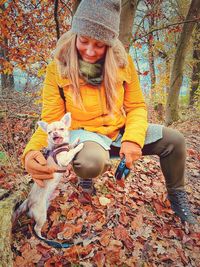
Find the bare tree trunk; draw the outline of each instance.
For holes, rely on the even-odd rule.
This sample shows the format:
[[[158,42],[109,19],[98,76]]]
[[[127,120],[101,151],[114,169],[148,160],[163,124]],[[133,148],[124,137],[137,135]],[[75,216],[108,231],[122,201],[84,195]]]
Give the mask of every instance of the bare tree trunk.
[[[166,77],[166,95],[168,98],[169,93],[170,83],[170,61],[168,57],[166,57],[165,61],[166,71],[166,75],[165,73]]]
[[[58,16],[58,8],[59,0],[55,0],[54,3],[54,18],[56,25],[56,29],[57,41],[60,37],[60,30]]]
[[[0,95],[2,95],[2,97],[5,93],[7,94],[14,90],[14,78],[12,72],[11,74],[7,74],[1,73],[1,78]],[[8,39],[6,37],[2,36],[2,42],[0,48],[0,57],[9,62],[8,51]],[[3,13],[5,10],[5,4],[1,4],[3,5],[0,5],[0,9]],[[1,64],[0,68],[3,70],[4,68]]]
[[[194,63],[193,67],[192,80],[191,86],[190,97],[189,105],[191,105],[191,106],[196,102],[195,98],[195,94],[198,88],[199,88],[200,82],[200,46],[199,48],[200,40],[200,33],[199,35],[200,27],[200,23],[196,25],[198,26],[196,27],[194,36],[196,37],[194,41],[194,46],[193,57]]]
[[[2,95],[2,96],[9,93],[14,90],[14,78],[12,73],[10,74],[1,73],[1,86],[0,95]],[[4,47],[0,47],[0,57],[6,60],[7,61],[9,61],[7,49],[8,42],[7,39],[4,38]],[[5,67],[1,66],[1,70],[2,69]]]
[[[165,77],[166,81],[165,85],[166,91],[164,92],[164,88],[163,91],[163,92],[164,94],[165,92],[166,97],[167,97],[169,93],[169,89],[170,75],[170,62],[169,58],[167,54],[164,50],[160,51],[162,50],[158,50],[158,54],[160,58],[161,57],[165,62]]]
[[[193,30],[195,25],[195,22],[190,22],[192,23],[188,23],[184,24],[182,32],[178,42],[177,48],[171,74],[170,83],[169,95],[168,95],[166,107],[166,116],[165,121],[166,125],[170,125],[173,122],[179,119],[178,110],[178,100],[183,77],[183,70],[188,44],[192,35]],[[186,19],[187,20],[191,20],[195,19],[200,16],[200,1],[198,0],[192,0]]]
[[[152,34],[148,35],[148,51],[149,65],[150,69],[151,85],[151,96],[154,95],[154,90],[156,82],[155,66],[154,53],[154,49],[153,45],[154,39],[153,41],[154,37],[153,34],[151,35]],[[149,20],[149,27],[151,31],[155,26],[155,22],[153,17],[150,17]]]
[[[137,6],[139,2],[138,0],[122,0],[122,7],[120,25],[120,33],[119,38],[126,48],[128,51],[130,44],[130,42],[132,37],[132,33],[133,23]]]
[[[156,82],[155,66],[154,61],[154,55],[151,43],[151,41],[149,41],[148,44],[148,51],[149,67],[150,71],[151,83],[151,95],[155,94],[154,93],[154,90]]]
[[[73,15],[76,11],[76,10],[79,5],[81,1],[82,0],[76,0],[74,1],[73,10]]]
[[[150,93],[151,97],[155,95],[154,88],[155,88],[156,80],[155,66],[154,53],[154,39],[155,37],[153,33],[151,35],[150,33],[147,37],[148,43],[147,41],[148,47],[148,56],[150,73],[151,83],[151,89]],[[152,11],[156,12],[158,10],[158,6],[153,1],[150,5],[147,0],[146,2],[145,0],[145,4],[147,8],[147,13]],[[149,16],[148,19],[149,31],[153,31],[151,30],[154,29],[155,25],[155,20],[154,16]],[[157,10],[156,8],[157,6]]]
[[[2,87],[1,94],[2,96],[6,94],[6,95],[12,92],[10,91],[13,91],[14,87],[14,79],[13,74],[1,74],[1,89]]]

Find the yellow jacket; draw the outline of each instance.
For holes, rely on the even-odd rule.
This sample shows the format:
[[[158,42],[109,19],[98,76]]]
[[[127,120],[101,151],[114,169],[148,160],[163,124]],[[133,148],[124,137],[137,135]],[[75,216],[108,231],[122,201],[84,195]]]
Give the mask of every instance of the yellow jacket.
[[[95,132],[106,135],[113,140],[117,137],[120,128],[126,125],[122,141],[132,141],[143,147],[144,143],[145,135],[147,128],[147,114],[146,107],[140,86],[137,73],[133,64],[131,57],[128,57],[129,64],[124,68],[120,68],[118,73],[119,77],[119,81],[117,84],[117,90],[118,98],[116,102],[116,106],[118,111],[111,115],[106,108],[105,93],[104,86],[94,86],[87,84],[81,84],[80,89],[81,94],[85,111],[76,103],[73,101],[72,94],[69,87],[70,83],[69,79],[62,79],[58,72],[56,64],[54,61],[49,64],[47,68],[46,77],[44,82],[43,95],[43,103],[41,119],[49,123],[61,119],[65,112],[64,102],[59,93],[58,86],[63,87],[66,100],[66,108],[67,112],[71,112],[72,120],[71,130],[82,128],[86,130]],[[46,134],[42,129],[38,128],[27,145],[23,154],[23,158],[29,150],[39,150],[47,145],[47,138]],[[124,107],[125,113],[122,111]]]

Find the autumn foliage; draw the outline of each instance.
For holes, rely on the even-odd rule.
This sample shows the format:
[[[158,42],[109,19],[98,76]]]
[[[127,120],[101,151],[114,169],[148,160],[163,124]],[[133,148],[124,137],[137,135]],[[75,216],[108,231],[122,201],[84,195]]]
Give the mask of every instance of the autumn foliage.
[[[46,66],[47,62],[51,56],[52,51],[55,47],[57,39],[55,16],[57,16],[60,27],[60,35],[69,29],[72,9],[73,5],[73,1],[67,1],[67,4],[63,1],[59,1],[57,14],[55,14],[55,1],[41,1],[33,0],[31,1],[1,1],[0,10],[1,14],[0,18],[1,32],[1,45],[4,55],[1,59],[1,73],[8,74],[12,73],[13,68],[18,68],[31,74],[36,76],[40,76],[44,73],[43,68]]]

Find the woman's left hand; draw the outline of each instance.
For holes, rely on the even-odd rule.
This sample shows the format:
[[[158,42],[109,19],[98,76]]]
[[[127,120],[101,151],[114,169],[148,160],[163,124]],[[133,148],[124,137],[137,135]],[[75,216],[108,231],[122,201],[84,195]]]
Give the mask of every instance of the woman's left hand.
[[[126,166],[129,168],[131,168],[134,162],[135,161],[139,159],[142,155],[142,151],[140,146],[136,143],[129,141],[124,141],[121,146],[120,153],[119,151],[120,158],[123,158],[125,155],[126,162]]]

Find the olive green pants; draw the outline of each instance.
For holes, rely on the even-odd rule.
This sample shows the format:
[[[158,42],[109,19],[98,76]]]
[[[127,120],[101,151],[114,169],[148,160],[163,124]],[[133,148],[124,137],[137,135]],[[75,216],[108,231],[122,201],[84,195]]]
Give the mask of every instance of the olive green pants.
[[[153,143],[144,146],[142,150],[142,155],[155,155],[159,156],[161,168],[166,181],[166,185],[168,192],[172,192],[175,190],[184,190],[184,177],[185,167],[186,153],[185,140],[182,134],[175,130],[169,128],[163,127],[163,138]],[[102,146],[97,143],[93,142],[85,142],[83,148],[77,155],[73,162],[73,167],[76,174],[80,177],[85,179],[92,178],[96,177],[106,171],[110,166],[110,157],[118,157],[120,148],[112,146],[110,151],[106,151]]]

